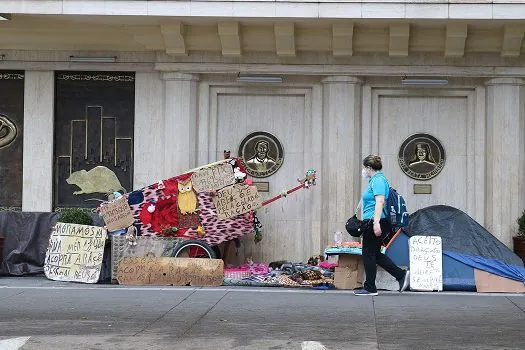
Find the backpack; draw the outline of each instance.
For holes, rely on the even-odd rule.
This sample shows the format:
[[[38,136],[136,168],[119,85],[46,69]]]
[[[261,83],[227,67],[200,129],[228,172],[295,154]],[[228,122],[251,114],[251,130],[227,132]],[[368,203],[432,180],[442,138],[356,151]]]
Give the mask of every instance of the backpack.
[[[394,230],[408,226],[409,216],[404,198],[400,195],[397,192],[394,188],[390,187],[389,190],[389,194],[385,202],[384,214]]]

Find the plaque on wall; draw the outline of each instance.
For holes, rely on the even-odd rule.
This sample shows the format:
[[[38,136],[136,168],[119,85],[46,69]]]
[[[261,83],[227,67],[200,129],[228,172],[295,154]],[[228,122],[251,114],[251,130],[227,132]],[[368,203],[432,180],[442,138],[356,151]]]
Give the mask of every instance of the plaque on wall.
[[[257,187],[258,192],[270,192],[269,187],[269,182],[253,182],[253,185]]]
[[[253,132],[243,139],[240,145],[238,154],[248,174],[253,177],[258,178],[263,178],[268,177],[276,173],[283,163],[284,155],[282,144],[274,135],[266,132]]]
[[[55,81],[56,96],[55,111],[55,144],[54,207],[97,207],[101,200],[107,200],[107,195],[115,191],[132,191],[133,169],[133,151],[135,92],[135,74],[128,72],[56,72]]]
[[[432,185],[430,184],[414,184],[413,187],[413,193],[416,194],[432,194]]]
[[[438,175],[443,168],[445,163],[445,151],[441,143],[436,138],[431,135],[423,133],[418,133],[407,138],[402,144],[399,150],[398,158],[398,162],[403,172],[412,179],[421,180],[429,180]]]
[[[24,108],[24,71],[0,71],[0,207],[5,208],[18,208],[22,206],[23,138]]]

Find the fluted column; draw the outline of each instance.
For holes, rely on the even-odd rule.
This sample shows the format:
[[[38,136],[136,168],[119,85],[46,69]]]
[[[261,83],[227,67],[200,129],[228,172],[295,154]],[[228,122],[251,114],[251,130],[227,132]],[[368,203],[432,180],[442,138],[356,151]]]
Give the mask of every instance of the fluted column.
[[[323,230],[325,236],[321,243],[324,246],[332,240],[334,231],[345,231],[345,222],[354,210],[359,198],[360,154],[360,133],[361,81],[357,77],[342,76],[331,76],[322,80],[323,86],[323,167],[322,175],[323,193]]]
[[[162,75],[165,84],[164,121],[164,137],[165,141],[164,150],[164,178],[168,178],[179,174],[196,166],[197,123],[197,104],[198,100],[197,87],[198,75],[186,74],[175,72],[167,72]]]
[[[525,139],[524,80],[512,78],[495,78],[486,82],[487,87],[486,102],[487,153],[486,172],[487,179],[486,186],[487,199],[486,212],[486,228],[506,245],[511,246],[511,238],[517,227],[516,220],[525,207]]]

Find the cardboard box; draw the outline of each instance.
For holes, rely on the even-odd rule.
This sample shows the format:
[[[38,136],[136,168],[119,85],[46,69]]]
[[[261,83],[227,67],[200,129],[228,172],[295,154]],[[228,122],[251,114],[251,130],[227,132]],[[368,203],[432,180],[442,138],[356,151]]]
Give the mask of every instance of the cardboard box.
[[[338,267],[343,268],[343,267],[347,267],[354,270],[357,270],[359,261],[362,261],[362,257],[359,255],[345,254],[341,254],[339,255],[338,256]]]
[[[477,292],[490,293],[490,292],[497,293],[525,293],[525,286],[522,282],[516,281],[499,276],[482,270],[474,269],[475,275],[475,281]]]
[[[351,255],[339,255],[339,266],[335,268],[334,279],[334,284],[337,289],[350,289],[361,288],[363,281],[364,267],[362,261],[361,256]]]

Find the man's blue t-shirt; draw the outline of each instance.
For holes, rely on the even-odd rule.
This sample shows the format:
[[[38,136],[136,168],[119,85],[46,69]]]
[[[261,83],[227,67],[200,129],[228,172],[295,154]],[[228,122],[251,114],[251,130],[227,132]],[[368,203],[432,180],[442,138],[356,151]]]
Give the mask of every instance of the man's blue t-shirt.
[[[363,199],[363,211],[362,220],[373,219],[374,215],[375,207],[375,195],[383,195],[385,198],[385,202],[388,195],[390,186],[388,181],[382,172],[378,171],[369,179],[368,185],[363,194],[362,201]],[[385,218],[384,211],[381,212],[381,218]]]

